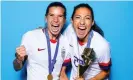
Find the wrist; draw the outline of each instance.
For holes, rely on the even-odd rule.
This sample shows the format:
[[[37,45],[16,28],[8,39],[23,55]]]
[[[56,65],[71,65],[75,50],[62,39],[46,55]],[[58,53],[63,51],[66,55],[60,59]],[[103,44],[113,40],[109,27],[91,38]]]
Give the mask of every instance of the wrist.
[[[17,52],[15,55],[17,60],[21,61],[22,63],[24,61],[24,57],[20,56]]]
[[[90,79],[88,80],[98,80],[94,77]]]
[[[23,61],[18,59],[17,57],[16,59],[17,63],[22,63]]]

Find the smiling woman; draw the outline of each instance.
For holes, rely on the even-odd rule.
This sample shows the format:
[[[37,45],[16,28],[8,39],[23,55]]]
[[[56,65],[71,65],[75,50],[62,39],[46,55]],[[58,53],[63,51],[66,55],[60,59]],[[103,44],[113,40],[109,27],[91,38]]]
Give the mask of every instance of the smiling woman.
[[[94,31],[92,27],[94,27],[94,16],[92,8],[87,4],[83,3],[81,3],[74,7],[74,10],[72,16],[72,20],[71,18],[72,26],[70,27],[73,27],[76,34],[75,36],[72,31],[72,30],[65,31],[66,36],[70,39],[71,39],[70,44],[74,47],[71,47],[71,50],[73,50],[73,53],[71,55],[72,67],[72,71],[71,75],[70,80],[76,79],[77,80],[108,80],[108,77],[111,65],[110,48],[109,44],[108,43],[105,38],[102,37],[98,32]],[[89,55],[94,57],[86,57],[89,59],[87,59],[81,56],[84,55],[82,56]],[[87,62],[89,63],[84,63]],[[89,65],[84,65],[87,64]],[[64,74],[63,71],[62,73]],[[100,47],[99,45],[100,43]],[[71,36],[73,37],[70,37]],[[73,39],[74,38],[76,39]],[[71,43],[72,42],[74,43]],[[86,61],[87,60],[89,61]],[[83,68],[85,69],[82,69]]]
[[[37,29],[30,31],[29,31],[23,35],[22,42],[20,46],[16,48],[16,53],[17,55],[15,60],[13,61],[14,69],[17,71],[21,70],[24,65],[26,63],[25,61],[27,60],[27,80],[46,80],[51,80],[55,79],[56,80],[60,79],[60,73],[64,60],[67,60],[67,58],[66,56],[70,53],[72,53],[69,50],[69,44],[67,40],[64,36],[60,34],[60,32],[65,23],[65,19],[66,9],[64,5],[60,2],[54,2],[50,3],[47,9],[48,12],[46,12],[46,20],[47,24],[45,28],[41,29]],[[61,57],[62,54],[64,54],[64,57]],[[24,58],[27,56],[29,58]],[[64,42],[66,43],[63,43]]]

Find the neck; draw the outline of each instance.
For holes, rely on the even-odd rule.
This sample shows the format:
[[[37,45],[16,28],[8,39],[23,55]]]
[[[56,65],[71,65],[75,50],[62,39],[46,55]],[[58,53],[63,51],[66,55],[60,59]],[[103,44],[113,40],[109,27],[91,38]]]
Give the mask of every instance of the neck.
[[[58,35],[53,35],[48,29],[49,38],[52,40],[57,40],[58,39]]]
[[[83,44],[87,43],[88,41],[89,34],[87,34],[84,38],[80,39],[78,37],[78,41],[82,43]]]

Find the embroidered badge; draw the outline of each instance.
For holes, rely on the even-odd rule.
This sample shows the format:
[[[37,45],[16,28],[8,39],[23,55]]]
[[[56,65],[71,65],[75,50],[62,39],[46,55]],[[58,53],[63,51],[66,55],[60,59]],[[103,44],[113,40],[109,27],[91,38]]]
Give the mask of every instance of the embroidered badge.
[[[65,55],[66,51],[64,47],[61,49],[61,54],[63,60],[65,57]]]

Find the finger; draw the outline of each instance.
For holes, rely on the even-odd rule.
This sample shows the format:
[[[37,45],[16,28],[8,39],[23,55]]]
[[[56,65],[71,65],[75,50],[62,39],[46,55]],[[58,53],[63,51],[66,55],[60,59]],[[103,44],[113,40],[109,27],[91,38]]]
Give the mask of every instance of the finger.
[[[22,45],[22,46],[17,47],[16,50],[23,49],[25,49],[25,46]]]
[[[24,49],[19,49],[18,51],[22,52],[26,52],[26,50]]]
[[[20,55],[26,54],[26,51],[25,50],[21,51],[23,50],[18,50],[17,49],[16,54],[22,56]]]
[[[25,51],[27,50],[23,47],[18,47],[17,49],[16,47],[16,52],[19,53],[23,51],[27,52]]]
[[[23,57],[27,54],[24,52],[22,52],[21,55]]]
[[[16,51],[19,51],[20,47],[18,47],[17,46]]]
[[[17,59],[19,59],[21,61],[25,60],[24,59],[24,57],[19,57],[21,56],[17,57]]]
[[[17,54],[20,55],[22,57],[23,57],[27,54],[26,53],[25,51],[21,51]]]
[[[23,45],[21,45],[20,48],[25,48],[25,46]]]
[[[25,49],[25,47],[23,46],[18,47],[21,49]]]

